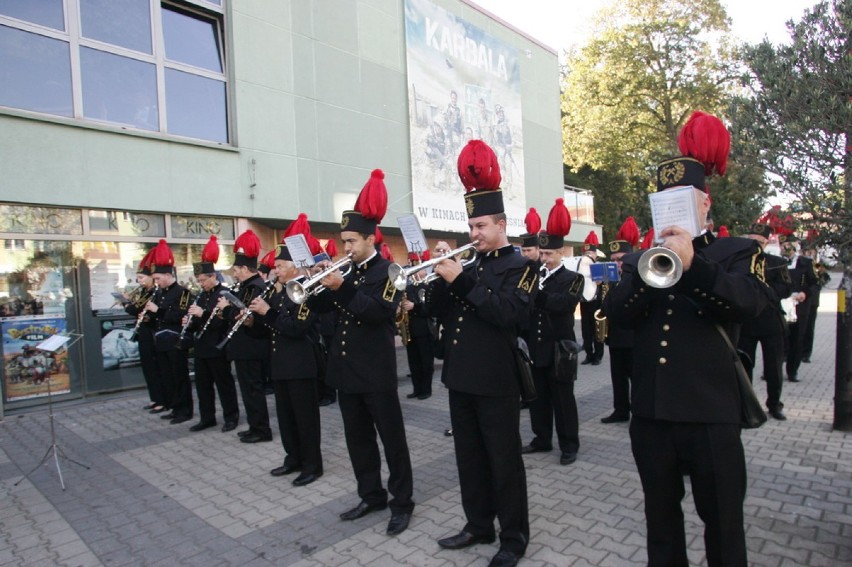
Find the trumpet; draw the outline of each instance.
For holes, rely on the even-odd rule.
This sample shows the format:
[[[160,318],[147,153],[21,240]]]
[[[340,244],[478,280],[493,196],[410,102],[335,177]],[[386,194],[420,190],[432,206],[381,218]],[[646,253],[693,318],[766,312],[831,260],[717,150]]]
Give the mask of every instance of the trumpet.
[[[640,277],[650,286],[656,288],[668,288],[673,286],[681,279],[683,272],[683,265],[679,256],[669,248],[658,246],[649,249],[640,256],[637,267]]]
[[[450,251],[445,255],[408,267],[404,267],[399,264],[394,263],[388,269],[388,276],[397,290],[401,291],[406,289],[410,277],[416,273],[424,269],[435,265],[443,261],[460,255],[474,248],[478,245],[479,241],[474,241],[468,244]],[[433,281],[439,277],[436,273],[432,273],[423,280],[424,284]],[[465,266],[476,260],[475,250],[473,257],[462,261],[462,265]]]
[[[352,257],[352,252],[346,256],[335,262],[325,269],[306,280],[302,281],[292,280],[286,283],[286,292],[289,298],[295,303],[300,305],[306,302],[311,295],[315,295],[325,290],[324,286],[320,285],[320,281],[328,275],[347,266],[350,266],[342,275],[345,277],[351,271]]]
[[[197,340],[201,338],[204,334],[209,326],[214,317],[218,315],[220,310],[218,306],[214,306],[214,307],[211,311],[210,315],[204,323],[200,330],[194,334],[194,339]],[[238,293],[242,282],[238,281],[229,291],[232,293]]]
[[[220,343],[216,345],[217,349],[222,350],[236,332],[252,314],[251,308],[246,307],[244,312],[236,321],[228,333]],[[266,300],[274,288],[275,283],[275,279],[268,281],[262,292],[257,297],[261,299]]]
[[[159,286],[155,283],[151,294],[142,304],[142,306],[129,340],[133,342],[138,341],[138,333],[145,317],[148,312],[145,307],[149,301],[157,302],[160,290]],[[142,297],[140,294],[140,300]]]

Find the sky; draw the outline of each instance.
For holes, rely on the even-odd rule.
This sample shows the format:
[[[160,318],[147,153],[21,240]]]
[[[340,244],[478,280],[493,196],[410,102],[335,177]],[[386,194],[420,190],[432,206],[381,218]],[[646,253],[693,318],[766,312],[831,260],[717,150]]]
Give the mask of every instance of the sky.
[[[532,37],[560,52],[567,47],[584,43],[588,37],[595,12],[613,0],[471,0],[476,4]],[[800,20],[805,10],[816,4],[819,0],[721,0],[732,20],[732,33],[745,42],[757,43],[766,37],[773,43],[786,43],[790,37],[784,22],[791,19]]]

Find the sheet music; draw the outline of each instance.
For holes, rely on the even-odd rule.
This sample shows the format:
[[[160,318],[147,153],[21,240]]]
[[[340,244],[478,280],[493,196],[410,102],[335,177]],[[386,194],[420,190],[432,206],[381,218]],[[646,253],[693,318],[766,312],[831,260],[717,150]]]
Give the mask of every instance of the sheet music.
[[[52,352],[56,352],[63,348],[72,337],[56,334],[48,338],[36,345],[36,348],[40,350]]]
[[[304,234],[296,234],[285,238],[284,240],[294,263],[300,268],[312,267],[315,263],[313,255],[310,251]]]
[[[663,240],[658,236],[664,229],[674,226],[678,226],[691,233],[692,237],[697,237],[703,229],[699,222],[695,193],[695,189],[692,185],[658,192],[649,195],[649,199],[653,225],[655,232],[655,238],[657,242]]]
[[[421,254],[428,249],[428,243],[420,226],[419,221],[414,214],[409,214],[397,217],[398,224],[406,245],[407,250],[414,253]]]

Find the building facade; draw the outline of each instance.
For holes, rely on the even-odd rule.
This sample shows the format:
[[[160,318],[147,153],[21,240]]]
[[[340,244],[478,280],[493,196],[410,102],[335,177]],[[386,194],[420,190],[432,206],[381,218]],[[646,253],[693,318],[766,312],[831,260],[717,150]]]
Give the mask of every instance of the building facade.
[[[518,211],[530,206],[546,211],[562,193],[559,69],[556,52],[464,0],[48,0],[40,2],[14,1],[0,3],[0,266],[0,324],[4,340],[3,404],[6,410],[45,401],[39,365],[54,373],[54,394],[64,397],[130,388],[143,384],[131,347],[121,343],[128,323],[110,293],[132,288],[136,265],[146,250],[164,237],[175,252],[179,280],[192,284],[191,269],[210,233],[222,243],[221,270],[230,267],[232,239],[248,227],[260,234],[265,250],[272,248],[289,222],[304,211],[321,240],[335,238],[341,213],[351,207],[373,168],[384,170],[390,209],[381,227],[396,256],[405,256],[396,217],[415,214],[432,245],[438,237],[465,242],[464,220],[449,203],[461,204],[461,190],[455,181],[454,157],[467,138],[487,138],[500,155],[507,198]],[[40,339],[64,330],[83,336],[68,352],[38,361],[27,360]],[[514,213],[511,235],[523,232]]]

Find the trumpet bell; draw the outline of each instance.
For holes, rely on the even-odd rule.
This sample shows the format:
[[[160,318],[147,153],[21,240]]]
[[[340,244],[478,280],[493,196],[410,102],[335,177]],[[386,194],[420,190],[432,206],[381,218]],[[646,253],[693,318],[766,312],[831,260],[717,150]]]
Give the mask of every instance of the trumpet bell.
[[[310,295],[300,281],[292,280],[286,283],[286,292],[289,298],[295,303],[300,305],[306,302]]]
[[[404,267],[397,263],[393,263],[388,269],[388,276],[391,281],[393,286],[399,291],[403,291],[406,289],[409,275]]]
[[[680,257],[667,247],[654,247],[649,249],[640,256],[637,269],[640,276],[649,286],[662,289],[674,286],[680,279],[683,273],[683,265]]]

